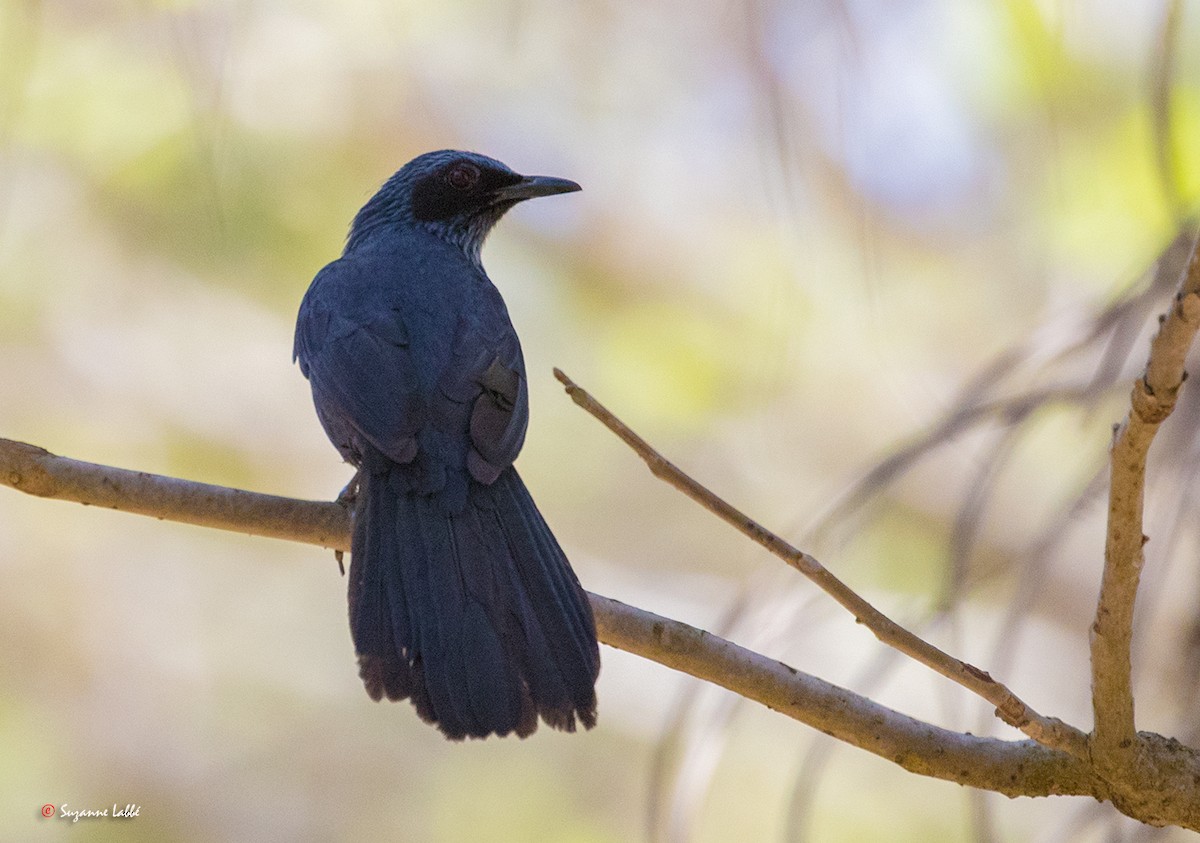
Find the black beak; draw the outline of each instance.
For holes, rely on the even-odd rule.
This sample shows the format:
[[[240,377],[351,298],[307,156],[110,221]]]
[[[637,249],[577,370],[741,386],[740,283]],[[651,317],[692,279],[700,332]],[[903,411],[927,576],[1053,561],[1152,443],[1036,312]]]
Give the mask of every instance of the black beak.
[[[531,198],[578,191],[582,189],[578,183],[567,179],[545,176],[527,176],[515,183],[498,189],[492,193],[496,202],[516,202]]]

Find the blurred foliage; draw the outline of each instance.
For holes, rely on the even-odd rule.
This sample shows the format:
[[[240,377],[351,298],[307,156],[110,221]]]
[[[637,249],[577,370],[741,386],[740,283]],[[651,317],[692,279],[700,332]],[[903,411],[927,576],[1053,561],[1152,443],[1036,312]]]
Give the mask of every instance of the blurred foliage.
[[[521,169],[577,178],[585,192],[516,209],[498,230],[484,255],[522,334],[532,379],[533,423],[521,468],[589,588],[714,629],[740,594],[760,608],[730,626],[736,639],[838,682],[878,685],[882,701],[952,727],[981,730],[971,706],[916,668],[863,677],[875,644],[775,563],[651,479],[635,459],[568,403],[548,374],[558,364],[687,469],[765,523],[787,531],[896,616],[928,619],[962,564],[968,587],[944,645],[987,666],[1029,544],[1087,487],[1122,409],[1118,388],[1084,405],[1042,407],[1010,441],[1001,419],[940,443],[853,512],[823,523],[856,477],[957,406],[963,384],[1003,350],[1025,343],[1026,361],[1053,360],[1100,310],[1128,292],[1174,233],[1200,189],[1200,19],[1179,17],[1166,115],[1155,110],[1150,69],[1163,51],[1167,6],[1084,0],[857,2],[595,2],[243,4],[206,0],[130,4],[3,0],[0,20],[0,433],[84,459],[304,497],[333,497],[349,476],[321,433],[290,355],[293,312],[311,276],[340,250],[351,215],[396,167],[430,147],[476,148]],[[360,692],[345,624],[343,582],[323,552],[7,495],[0,506],[0,744],[0,824],[16,839],[492,840],[630,840],[671,806],[649,804],[652,760],[664,731],[693,716],[695,737],[674,761],[694,791],[682,826],[697,840],[758,839],[972,839],[982,822],[949,784],[914,779],[878,759],[844,751],[825,767],[809,815],[788,808],[816,786],[798,772],[816,737],[768,712],[738,708],[718,731],[678,700],[697,684],[606,648],[599,728],[591,734],[448,746],[405,706],[374,706]],[[1102,537],[1091,509],[1051,555],[1009,680],[1039,708],[1088,724],[1083,650]],[[1036,827],[1099,833],[1077,802],[989,802],[997,839],[1032,839]],[[1152,614],[1180,641],[1197,572],[1185,555]],[[43,821],[36,812],[44,802],[89,807],[141,802],[142,816],[127,823]],[[1161,674],[1175,650],[1144,653],[1146,676]],[[978,514],[964,521],[962,504],[981,483],[988,491]],[[1118,377],[1133,377],[1143,345],[1136,345]]]

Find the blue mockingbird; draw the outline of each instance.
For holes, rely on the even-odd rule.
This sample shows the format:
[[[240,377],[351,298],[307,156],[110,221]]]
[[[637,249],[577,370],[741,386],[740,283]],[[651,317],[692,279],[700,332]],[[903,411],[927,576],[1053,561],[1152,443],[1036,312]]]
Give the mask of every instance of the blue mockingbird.
[[[421,155],[396,172],[355,216],[343,255],[317,273],[300,306],[293,353],[311,386],[318,418],[342,457],[357,467],[349,588],[350,627],[363,681],[371,698],[411,699],[420,716],[453,739],[534,732],[539,716],[554,728],[573,731],[577,720],[586,728],[594,726],[599,653],[591,604],[513,465],[527,433],[528,395],[522,351],[502,298],[482,268],[480,251],[488,232],[508,209],[528,198],[580,190],[566,179],[522,175],[483,155],[445,150]]]

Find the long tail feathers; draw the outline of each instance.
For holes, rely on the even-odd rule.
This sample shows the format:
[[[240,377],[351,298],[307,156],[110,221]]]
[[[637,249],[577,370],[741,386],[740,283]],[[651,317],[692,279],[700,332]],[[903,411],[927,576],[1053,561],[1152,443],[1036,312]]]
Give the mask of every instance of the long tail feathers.
[[[599,670],[599,653],[591,607],[566,558],[514,469],[509,468],[490,486],[473,484],[465,508],[448,516],[433,498],[405,491],[394,473],[365,476],[354,527],[349,596],[351,629],[366,690],[373,699],[411,699],[420,716],[452,739],[514,733],[524,738],[536,729],[539,716],[553,728],[574,732],[577,721],[589,729],[596,723],[595,681]]]

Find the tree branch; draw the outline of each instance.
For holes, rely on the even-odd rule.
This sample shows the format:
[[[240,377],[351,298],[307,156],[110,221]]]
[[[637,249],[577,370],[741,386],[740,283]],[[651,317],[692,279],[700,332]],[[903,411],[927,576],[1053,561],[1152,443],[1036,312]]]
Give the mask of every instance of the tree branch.
[[[1111,456],[1111,473],[1104,571],[1091,640],[1094,728],[1090,746],[1096,761],[1106,767],[1116,767],[1136,761],[1137,749],[1131,674],[1131,651],[1134,610],[1144,556],[1143,514],[1145,473],[1148,450],[1161,424],[1172,412],[1185,377],[1184,363],[1200,324],[1200,239],[1195,243],[1182,285],[1168,314],[1160,318],[1160,330],[1153,340],[1146,370],[1133,386],[1130,413],[1115,433]]]
[[[906,716],[861,696],[698,629],[591,593],[601,641],[721,686],[915,772],[1009,795],[1088,795],[1098,799],[1109,798],[1105,784],[1090,772],[1085,761],[1029,741],[1007,741],[955,733]],[[33,495],[67,500],[241,533],[287,539],[348,551],[351,515],[341,504],[289,499],[72,460],[24,443],[0,438],[0,483]]]
[[[586,410],[626,443],[644,460],[652,473],[689,497],[795,568],[849,611],[881,641],[975,693],[996,706],[997,716],[1041,744],[1079,758],[1086,758],[1086,737],[1083,732],[1057,719],[1040,715],[985,671],[954,658],[895,623],[835,576],[812,556],[799,550],[732,506],[675,466],[560,370],[555,369],[555,374],[575,403]]]
[[[915,719],[706,632],[591,593],[601,641],[719,685],[917,773],[1009,795],[1086,795],[1111,802],[1130,817],[1155,825],[1173,824],[1200,832],[1200,752],[1150,732],[1137,734],[1138,777],[1123,777],[1093,765],[1093,759],[1046,746],[1040,741],[1008,741],[952,732]],[[341,550],[349,549],[350,513],[340,504],[282,498],[71,460],[24,443],[0,439],[0,483],[29,493],[244,533],[289,539]],[[976,685],[1017,709],[1024,705],[984,672],[959,662],[917,639],[916,651]],[[876,634],[904,641],[912,636],[876,612],[819,565],[815,576],[877,625]],[[1073,743],[1071,726],[1034,715],[1024,726]],[[761,544],[785,543],[730,507],[730,511]],[[652,464],[685,485],[695,483],[664,461]],[[576,387],[575,400],[587,395]]]
[[[349,514],[343,507],[329,503],[292,499],[95,464],[62,457],[34,445],[0,438],[0,483],[35,496],[65,500],[206,527],[320,545],[334,550],[349,551]]]
[[[591,596],[603,642],[713,683],[809,725],[833,737],[892,761],[908,771],[1014,796],[1087,794],[1103,800],[1108,798],[1104,784],[1091,773],[1087,762],[1030,740],[1008,741],[949,731],[889,709],[869,699],[693,627],[596,595]],[[1007,777],[1017,775],[1019,784]]]

